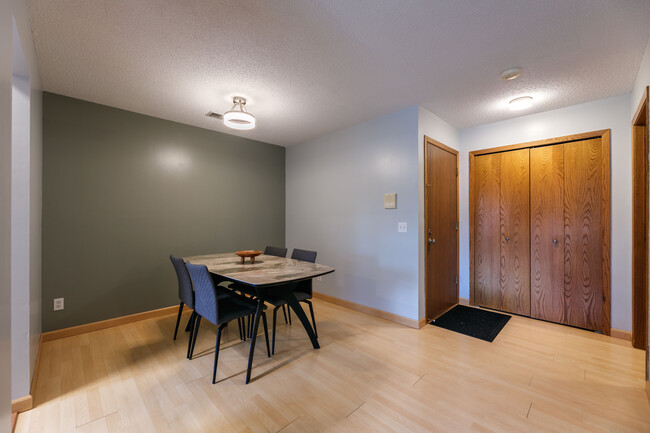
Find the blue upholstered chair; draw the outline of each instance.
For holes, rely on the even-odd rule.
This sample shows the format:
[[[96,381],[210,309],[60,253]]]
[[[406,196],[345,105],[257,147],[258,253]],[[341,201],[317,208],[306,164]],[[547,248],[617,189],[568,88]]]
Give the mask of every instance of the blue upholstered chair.
[[[263,254],[285,258],[288,250],[284,247],[266,246]],[[242,284],[232,283],[231,288],[249,296],[254,297],[256,296],[256,292],[252,287]],[[251,325],[252,318],[249,316],[248,325],[248,330],[249,328],[248,337],[252,336],[252,332]],[[285,323],[288,323],[286,308],[282,306],[285,320]]]
[[[264,253],[266,255],[270,255],[280,257],[286,257],[287,252],[287,248],[278,247],[270,246],[266,246]]]
[[[258,302],[247,297],[216,287],[206,266],[186,263],[186,267],[190,277],[195,293],[195,310],[197,316],[193,331],[190,353],[190,359],[192,357],[202,317],[218,327],[216,338],[212,383],[215,384],[221,333],[222,329],[226,327],[229,321],[240,319],[255,313],[258,307]],[[268,331],[266,316],[262,310],[261,316],[263,320],[268,356],[271,356],[269,348]],[[264,309],[263,305],[259,306]]]
[[[170,259],[174,267],[177,276],[178,284],[178,294],[180,301],[178,313],[173,340],[176,340],[178,329],[182,314],[183,306],[186,305],[189,309],[194,309],[195,300],[195,296],[189,274],[182,258],[176,257],[170,254]],[[191,332],[196,318],[196,312],[192,311],[190,318],[186,327],[186,332],[189,331],[191,336]],[[190,357],[191,338],[188,341],[187,357]]]
[[[194,291],[191,280],[184,262],[182,258],[176,257],[170,254],[170,259],[174,267],[177,276],[179,296],[180,302],[173,340],[177,339],[177,333],[181,318],[184,305],[191,309],[194,309],[195,299]],[[185,331],[190,332],[190,336],[192,335],[192,331],[196,318],[196,312],[193,310],[186,327]],[[240,333],[240,337],[243,341],[246,336],[242,328],[243,320],[238,321]],[[224,296],[228,294],[219,286],[219,296]],[[190,351],[191,338],[188,342],[187,356],[189,359]]]
[[[293,292],[299,302],[304,302],[309,306],[312,323],[315,335],[318,337],[312,302],[309,300],[313,298],[312,280],[309,280],[300,282]],[[286,304],[286,300],[279,298],[273,298],[265,300],[274,306],[273,313],[273,327],[272,346],[271,353],[274,354],[276,327],[277,310],[281,307],[284,309]],[[305,250],[294,248],[291,257],[293,259],[314,263],[318,252]],[[289,324],[291,324],[291,312],[288,308]]]

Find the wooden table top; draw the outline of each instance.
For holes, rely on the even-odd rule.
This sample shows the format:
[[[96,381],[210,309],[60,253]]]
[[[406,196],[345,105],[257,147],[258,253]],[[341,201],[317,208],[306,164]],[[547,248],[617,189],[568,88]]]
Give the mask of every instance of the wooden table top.
[[[192,264],[201,264],[206,265],[211,273],[217,274],[229,280],[239,282],[253,286],[265,286],[310,279],[334,272],[334,268],[320,264],[262,254],[255,259],[255,263],[251,265],[248,260],[242,265],[240,257],[233,253],[223,253],[221,254],[214,254],[184,257],[185,260]]]

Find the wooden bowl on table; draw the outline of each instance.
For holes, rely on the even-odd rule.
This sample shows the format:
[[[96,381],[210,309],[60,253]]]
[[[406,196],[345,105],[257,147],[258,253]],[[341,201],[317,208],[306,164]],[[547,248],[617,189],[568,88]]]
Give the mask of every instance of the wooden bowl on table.
[[[263,253],[261,252],[263,251],[253,250],[244,250],[242,251],[238,251],[234,254],[237,254],[241,259],[241,263],[244,264],[245,260],[248,256],[250,259],[250,263],[254,265],[255,259],[255,257]]]

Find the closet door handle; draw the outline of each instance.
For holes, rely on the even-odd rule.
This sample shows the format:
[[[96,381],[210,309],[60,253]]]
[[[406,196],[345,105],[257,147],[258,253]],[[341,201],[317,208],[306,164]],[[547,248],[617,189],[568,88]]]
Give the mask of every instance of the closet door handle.
[[[505,239],[507,243],[510,239],[507,235],[505,238]]]
[[[553,241],[552,241],[554,245],[557,245],[558,242],[557,239],[553,239]]]

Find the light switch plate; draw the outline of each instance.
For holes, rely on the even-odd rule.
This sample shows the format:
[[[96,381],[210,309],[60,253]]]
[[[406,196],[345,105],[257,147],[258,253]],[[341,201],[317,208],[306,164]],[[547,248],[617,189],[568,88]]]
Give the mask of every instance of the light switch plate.
[[[384,209],[395,209],[396,207],[396,193],[388,193],[384,194]]]
[[[402,233],[406,233],[407,231],[407,222],[398,222],[398,232]]]
[[[64,309],[64,298],[55,298],[54,301],[53,310],[55,311],[59,311]]]

